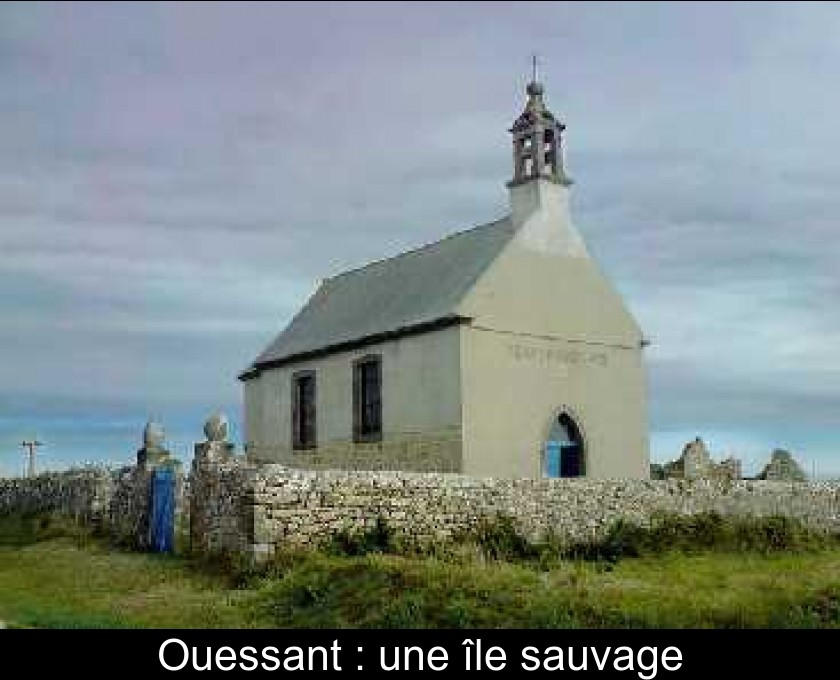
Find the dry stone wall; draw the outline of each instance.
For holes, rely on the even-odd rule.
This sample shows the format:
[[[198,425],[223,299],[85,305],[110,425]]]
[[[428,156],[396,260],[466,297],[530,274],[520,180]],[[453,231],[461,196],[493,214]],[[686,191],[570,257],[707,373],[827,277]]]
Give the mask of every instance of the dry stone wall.
[[[126,467],[114,473],[114,485],[109,508],[108,521],[109,531],[115,539],[127,542],[141,548],[147,546],[149,539],[149,526],[148,522],[150,473],[142,467]]]
[[[113,477],[109,471],[95,469],[43,474],[30,478],[0,479],[0,514],[18,513],[23,514],[55,513],[73,518],[86,523],[95,523],[107,520],[113,489]]]
[[[713,511],[726,515],[788,515],[820,530],[840,531],[840,483],[813,484],[759,481],[692,480],[486,479],[444,473],[305,471],[276,465],[252,466],[236,462],[223,471],[207,468],[198,473],[212,476],[213,484],[202,487],[209,497],[203,506],[206,516],[202,533],[214,536],[207,542],[220,548],[244,549],[259,559],[269,555],[282,546],[315,546],[341,530],[358,531],[373,527],[381,517],[406,540],[421,545],[443,541],[475,526],[482,520],[501,515],[512,517],[522,531],[535,539],[549,532],[564,540],[586,540],[600,536],[618,519],[645,524],[658,513],[692,514]],[[230,512],[241,515],[236,519],[229,517]],[[241,532],[250,533],[243,542]]]
[[[0,479],[0,514],[52,514],[66,517],[108,533],[113,539],[141,549],[148,547],[150,538],[148,518],[151,471],[142,466],[132,466],[117,470],[95,469],[42,474],[31,478]],[[176,530],[185,531],[189,523],[188,506],[184,501],[189,491],[182,475],[177,478],[175,494]]]
[[[247,554],[253,551],[255,467],[242,465],[239,461],[219,462],[195,460],[189,483],[190,544],[194,551],[204,553],[234,553]]]
[[[694,479],[642,480],[543,479],[483,479],[448,473],[376,472],[295,469],[274,464],[258,465],[236,458],[226,461],[196,460],[188,484],[179,481],[176,499],[176,526],[188,528],[192,549],[205,553],[235,553],[263,559],[284,546],[315,546],[342,530],[357,531],[372,528],[381,517],[408,542],[421,545],[444,541],[497,515],[510,516],[525,534],[537,538],[549,532],[566,541],[598,538],[618,519],[644,524],[659,513],[693,514],[712,511],[727,515],[787,515],[820,530],[840,531],[840,482],[814,483],[746,480],[740,481]],[[148,493],[151,473],[140,467],[115,471],[86,471],[44,475],[35,478],[0,480],[0,513],[51,512],[70,516],[87,523],[101,523],[113,536],[127,538],[140,547],[146,546],[148,526]]]

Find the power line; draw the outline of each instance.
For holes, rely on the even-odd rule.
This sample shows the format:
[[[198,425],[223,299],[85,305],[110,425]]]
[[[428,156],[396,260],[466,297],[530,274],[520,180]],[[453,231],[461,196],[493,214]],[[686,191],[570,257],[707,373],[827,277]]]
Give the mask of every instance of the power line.
[[[26,440],[21,443],[21,446],[27,449],[28,455],[27,477],[35,477],[35,455],[37,447],[43,446],[43,443],[37,440]]]

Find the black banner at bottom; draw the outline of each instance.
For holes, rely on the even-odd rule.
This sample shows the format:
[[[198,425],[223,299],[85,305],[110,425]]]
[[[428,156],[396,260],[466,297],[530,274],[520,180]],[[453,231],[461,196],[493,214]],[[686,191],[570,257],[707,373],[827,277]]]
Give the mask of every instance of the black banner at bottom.
[[[407,673],[517,675],[533,673],[608,674],[644,680],[702,674],[749,674],[798,672],[832,662],[838,632],[823,630],[442,630],[12,630],[0,631],[0,651],[8,665],[14,658],[24,663],[28,673],[77,672],[88,677],[117,676],[121,673],[216,673],[226,675],[272,673],[337,673],[371,675]]]

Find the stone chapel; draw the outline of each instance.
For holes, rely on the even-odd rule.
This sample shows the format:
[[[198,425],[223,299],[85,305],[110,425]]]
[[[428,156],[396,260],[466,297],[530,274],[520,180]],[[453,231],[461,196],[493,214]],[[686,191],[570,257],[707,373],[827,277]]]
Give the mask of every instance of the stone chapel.
[[[286,327],[243,372],[245,447],[249,459],[302,468],[458,472],[475,476],[514,478],[555,477],[648,478],[649,467],[643,334],[622,299],[591,257],[570,216],[571,180],[564,169],[564,125],[546,108],[543,86],[535,78],[527,85],[524,109],[511,126],[513,174],[508,184],[510,212],[496,221],[451,234],[439,241],[326,279]]]

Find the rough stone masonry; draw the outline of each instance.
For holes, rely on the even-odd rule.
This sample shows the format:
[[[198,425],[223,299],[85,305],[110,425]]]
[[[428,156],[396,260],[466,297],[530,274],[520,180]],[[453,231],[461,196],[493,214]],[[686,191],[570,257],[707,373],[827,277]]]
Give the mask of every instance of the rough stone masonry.
[[[564,541],[599,537],[619,518],[644,525],[659,513],[695,514],[712,510],[725,515],[784,515],[797,518],[815,529],[840,532],[840,484],[755,481],[691,480],[490,479],[440,473],[317,471],[296,470],[277,465],[250,465],[239,460],[221,465],[206,465],[193,468],[193,518],[202,517],[203,542],[217,550],[246,551],[257,559],[265,558],[283,546],[314,546],[341,530],[365,530],[382,518],[406,540],[421,545],[443,541],[496,515],[510,516],[524,533],[535,538],[550,532]]]
[[[146,466],[129,466],[115,470],[93,468],[41,474],[30,478],[0,479],[0,516],[11,514],[34,515],[52,514],[73,519],[84,525],[96,528],[114,540],[145,549],[149,543],[149,495],[152,473]],[[189,522],[186,480],[180,475],[175,493],[176,527],[183,530]]]
[[[444,473],[393,472],[307,471],[276,465],[256,465],[235,457],[224,461],[196,459],[188,483],[181,485],[176,500],[181,525],[189,524],[192,550],[205,553],[230,552],[263,560],[284,546],[313,547],[340,530],[365,530],[382,518],[408,542],[420,545],[437,543],[498,515],[510,516],[525,534],[535,538],[549,531],[562,540],[595,538],[620,519],[646,525],[658,513],[694,514],[713,510],[724,515],[782,515],[797,518],[815,529],[840,532],[840,483],[704,480],[491,479]],[[113,535],[130,538],[141,548],[145,542],[149,472],[139,466],[116,471],[80,471],[42,475],[34,478],[0,480],[0,513],[51,512],[72,517],[86,523],[98,523]]]

